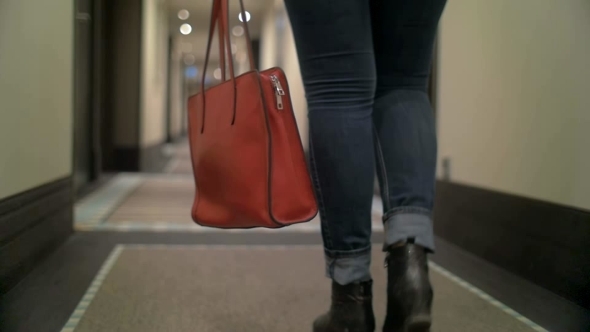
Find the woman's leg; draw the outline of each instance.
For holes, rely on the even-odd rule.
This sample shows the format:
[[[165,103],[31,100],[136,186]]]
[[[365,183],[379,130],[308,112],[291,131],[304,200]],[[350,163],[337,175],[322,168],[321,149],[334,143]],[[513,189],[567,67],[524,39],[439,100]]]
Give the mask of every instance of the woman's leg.
[[[437,148],[433,111],[427,93],[427,87],[436,29],[446,0],[372,0],[372,14],[374,47],[378,77],[373,115],[376,133],[376,155],[384,208],[385,240],[386,247],[412,237],[416,244],[433,251],[434,245],[431,216],[434,199],[435,175]]]
[[[310,128],[310,146],[311,166],[319,202],[326,261],[326,274],[341,285],[369,280],[371,221],[371,208],[373,192],[374,163],[372,110],[376,76],[375,72],[369,6],[367,0],[287,0],[286,4],[293,29],[308,105]]]
[[[382,331],[429,331],[431,322],[430,313],[433,295],[429,280],[426,253],[434,251],[434,240],[431,214],[433,206],[434,196],[436,157],[437,150],[433,112],[427,94],[427,85],[437,25],[445,4],[446,0],[371,0],[374,46],[378,79],[374,105],[375,145],[384,210],[385,243],[384,248],[387,253],[388,288],[387,293],[387,315]]]
[[[308,104],[310,127],[310,152],[312,173],[319,202],[326,263],[326,275],[332,279],[332,305],[329,312],[319,317],[314,323],[314,332],[368,332],[374,330],[375,324],[371,301],[371,280],[370,269],[371,247],[371,211],[374,177],[373,125],[372,114],[375,83],[375,72],[369,6],[368,0],[285,0],[293,29]]]

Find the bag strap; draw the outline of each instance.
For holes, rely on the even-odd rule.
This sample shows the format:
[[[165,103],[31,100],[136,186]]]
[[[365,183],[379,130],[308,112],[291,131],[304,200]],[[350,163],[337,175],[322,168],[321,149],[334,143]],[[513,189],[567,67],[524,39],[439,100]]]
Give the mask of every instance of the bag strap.
[[[228,14],[229,16],[228,0],[214,0],[213,2],[210,26],[204,68],[201,82],[203,86],[210,53],[210,48],[215,28],[215,23],[218,23],[218,28],[219,34],[218,38],[219,44],[219,51],[221,63],[222,80],[225,81],[226,73],[225,54],[229,57],[229,63],[233,63],[233,55],[231,54],[230,31],[228,24]],[[255,68],[251,39],[247,22],[243,0],[239,0],[243,27],[244,27],[247,47],[250,70],[256,69]]]
[[[256,69],[255,67],[253,55],[252,44],[246,17],[246,12],[244,8],[243,0],[239,0],[241,13],[242,21],[243,27],[244,25],[245,34],[247,41],[248,56],[249,60],[250,70],[252,70]]]
[[[219,38],[218,42],[219,50],[220,63],[222,64],[222,67],[225,67],[226,59],[226,57],[225,42],[223,38]],[[218,25],[218,33],[221,37],[225,35],[225,28],[223,24],[221,19],[219,19],[219,15],[221,15],[221,7],[219,7],[218,12],[218,17],[216,18]],[[226,81],[226,74],[225,70],[222,70],[221,73],[222,81]]]
[[[216,23],[218,23],[218,27],[219,33],[218,37],[220,54],[222,80],[226,82],[226,65],[225,56],[227,55],[230,71],[230,78],[234,87],[233,96],[234,108],[232,122],[232,126],[235,121],[236,88],[235,73],[233,63],[233,56],[231,50],[231,45],[229,23],[229,9],[228,0],[214,0],[212,10],[205,60],[200,88],[201,92],[203,109],[201,134],[204,130],[205,110],[205,95],[204,91],[206,70],[208,65],[211,45]],[[255,69],[251,41],[244,7],[243,0],[239,0],[242,20],[242,24],[244,28],[247,41],[248,54],[250,70]]]
[[[203,93],[206,70],[208,65],[211,45],[213,34],[215,29],[215,25],[218,21],[219,16],[219,12],[221,8],[221,0],[215,0],[213,1],[211,17],[208,40],[206,51],[205,61],[203,69],[203,72],[201,80],[201,91]],[[219,46],[220,50],[220,58],[225,62],[225,49],[222,38],[219,38],[220,40]],[[223,28],[223,24],[219,19],[219,25],[218,27],[221,35]]]

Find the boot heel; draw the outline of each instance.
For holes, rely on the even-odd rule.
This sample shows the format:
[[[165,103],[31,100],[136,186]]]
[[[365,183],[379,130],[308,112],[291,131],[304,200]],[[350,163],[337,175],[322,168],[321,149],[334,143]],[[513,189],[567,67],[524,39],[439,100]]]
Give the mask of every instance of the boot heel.
[[[390,248],[387,251],[386,265],[388,273],[387,300],[387,313],[382,332],[429,332],[432,322],[431,311],[433,296],[432,288],[429,280],[426,250],[412,243],[408,243],[403,246]]]
[[[415,316],[411,317],[406,320],[406,324],[405,332],[430,332],[430,328],[432,323],[432,319],[430,315],[418,315],[420,316]]]
[[[346,285],[340,285],[333,281],[332,286],[332,303],[329,311],[317,318],[314,322],[312,331],[316,332],[374,332],[375,328],[375,321],[372,304],[372,281]]]

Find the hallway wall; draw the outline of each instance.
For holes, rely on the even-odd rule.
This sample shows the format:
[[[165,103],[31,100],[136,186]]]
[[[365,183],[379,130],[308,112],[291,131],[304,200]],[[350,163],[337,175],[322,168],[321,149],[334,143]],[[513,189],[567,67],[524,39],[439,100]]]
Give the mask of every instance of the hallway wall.
[[[590,308],[588,281],[590,277],[590,266],[579,263],[589,261],[590,245],[586,235],[590,233],[590,157],[587,143],[590,138],[590,102],[588,98],[590,71],[590,40],[585,35],[590,29],[590,3],[586,0],[570,0],[557,3],[551,0],[454,0],[448,2],[441,23],[439,50],[437,108],[439,147],[439,178],[443,180],[438,183],[434,215],[434,229],[437,236],[471,253],[585,308]]]
[[[74,14],[73,1],[63,0],[48,1],[40,0],[0,0],[0,298],[22,280],[36,263],[48,255],[71,234],[73,226],[72,207],[74,198],[72,175],[73,153],[73,118]]]
[[[590,210],[590,155],[587,143],[590,139],[590,100],[588,96],[590,81],[590,39],[586,37],[590,28],[590,2],[586,0],[568,0],[558,5],[552,0],[491,1],[479,0],[449,0],[441,21],[438,96],[439,166],[446,157],[450,160],[450,177],[451,181]]]
[[[58,179],[70,176],[72,169],[72,148],[73,96],[72,92],[73,66],[73,2],[64,0],[49,1],[33,0],[1,0],[0,5],[0,199],[4,198]]]
[[[166,133],[167,88],[168,80],[168,10],[165,1],[159,0],[143,0],[142,9],[142,33],[141,56],[141,106],[141,145],[144,147],[161,144],[166,140]]]
[[[184,97],[185,94],[184,78],[182,53],[178,46],[179,41],[178,38],[173,38],[173,44],[172,51],[170,54],[171,58],[170,75],[170,105],[169,105],[171,112],[170,130],[172,138],[176,139],[180,137],[182,133],[183,118],[185,115],[184,108],[186,103]]]
[[[307,106],[304,88],[301,76],[298,59],[291,27],[284,4],[282,0],[275,0],[273,5],[269,7],[263,19],[263,23],[261,36],[260,57],[260,69],[262,70],[277,66],[281,67],[284,71],[288,80],[292,102],[303,146],[306,152],[308,149],[308,127]]]

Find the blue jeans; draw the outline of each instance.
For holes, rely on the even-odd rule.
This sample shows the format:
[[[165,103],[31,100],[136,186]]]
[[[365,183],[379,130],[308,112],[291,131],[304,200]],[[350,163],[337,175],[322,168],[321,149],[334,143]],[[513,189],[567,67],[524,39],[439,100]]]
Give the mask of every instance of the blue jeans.
[[[327,275],[339,284],[370,280],[371,217],[375,169],[379,180],[384,209],[385,247],[409,239],[431,251],[435,250],[431,214],[433,206],[437,147],[433,114],[427,93],[427,86],[436,30],[446,0],[285,0],[293,30],[308,104],[310,127],[310,156],[313,179],[319,202]]]

